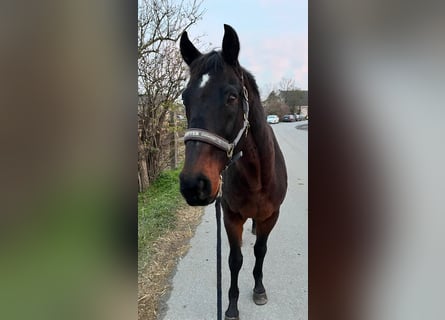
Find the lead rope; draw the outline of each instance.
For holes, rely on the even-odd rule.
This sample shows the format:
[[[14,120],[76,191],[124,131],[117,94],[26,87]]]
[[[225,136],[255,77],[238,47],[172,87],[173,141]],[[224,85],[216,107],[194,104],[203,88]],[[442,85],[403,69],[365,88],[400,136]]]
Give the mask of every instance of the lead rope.
[[[222,318],[222,298],[221,277],[222,277],[221,272],[221,208],[220,203],[221,197],[217,197],[215,205],[216,209],[217,229],[217,320],[221,320]]]
[[[218,194],[215,204],[216,213],[217,227],[217,320],[222,320],[222,289],[221,285],[222,279],[221,281],[222,276],[221,269],[221,207],[222,185],[222,177],[220,174],[220,182]]]
[[[218,192],[215,203],[216,216],[217,228],[217,245],[216,243],[217,249],[217,287],[217,320],[222,320],[222,290],[221,285],[222,281],[221,262],[221,207],[222,187],[223,183],[222,172],[220,175],[220,179]],[[232,158],[223,170],[224,171],[235,162],[242,157],[243,153],[244,152],[240,151]]]

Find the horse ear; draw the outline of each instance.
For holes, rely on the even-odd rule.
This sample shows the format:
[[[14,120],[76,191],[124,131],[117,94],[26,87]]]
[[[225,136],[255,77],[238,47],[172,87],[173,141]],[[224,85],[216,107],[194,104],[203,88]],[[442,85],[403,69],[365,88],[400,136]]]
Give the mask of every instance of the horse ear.
[[[184,31],[181,36],[180,43],[180,50],[183,60],[189,65],[197,58],[201,55],[200,51],[192,44],[188,37],[188,35],[186,31]]]
[[[222,46],[222,55],[224,59],[228,64],[233,65],[237,64],[239,51],[240,51],[240,45],[238,37],[234,29],[230,26],[226,24],[224,24],[225,33],[224,34]]]

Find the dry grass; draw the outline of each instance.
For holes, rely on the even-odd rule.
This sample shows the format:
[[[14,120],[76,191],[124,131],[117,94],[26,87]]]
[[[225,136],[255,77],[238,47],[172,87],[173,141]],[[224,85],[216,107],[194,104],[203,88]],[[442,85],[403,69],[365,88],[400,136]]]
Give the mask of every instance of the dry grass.
[[[139,272],[138,287],[138,315],[139,320],[154,320],[158,319],[160,308],[160,304],[164,296],[171,290],[169,281],[180,257],[184,256],[189,248],[189,241],[192,237],[203,213],[203,208],[190,207],[185,205],[177,212],[177,219],[175,228],[168,231],[153,243],[152,255],[148,264],[144,269]]]

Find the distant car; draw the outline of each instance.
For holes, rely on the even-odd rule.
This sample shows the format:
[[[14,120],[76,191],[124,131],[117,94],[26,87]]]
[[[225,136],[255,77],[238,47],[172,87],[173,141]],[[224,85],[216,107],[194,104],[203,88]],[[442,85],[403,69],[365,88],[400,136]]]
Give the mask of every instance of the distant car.
[[[268,115],[267,118],[267,122],[271,124],[274,124],[279,123],[279,117],[276,115]]]
[[[295,117],[296,121],[301,121],[305,120],[305,116],[304,116],[300,114],[295,114]]]
[[[296,121],[295,116],[291,114],[287,114],[289,115],[284,115],[282,119],[283,122],[292,122]]]

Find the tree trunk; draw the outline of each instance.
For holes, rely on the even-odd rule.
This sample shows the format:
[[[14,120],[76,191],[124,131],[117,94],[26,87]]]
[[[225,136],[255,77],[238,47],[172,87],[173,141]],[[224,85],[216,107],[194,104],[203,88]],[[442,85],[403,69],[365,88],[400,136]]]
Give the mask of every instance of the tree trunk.
[[[171,164],[170,162],[171,169],[177,169],[178,165],[178,134],[176,130],[173,133],[173,135],[171,143],[171,156],[170,154],[171,160]]]
[[[178,163],[178,138],[176,122],[176,111],[175,111],[173,112],[172,113],[171,124],[173,128],[172,135],[171,133],[170,148],[170,156],[169,154],[170,160],[170,168],[173,169],[177,169]]]
[[[143,192],[148,188],[149,184],[149,178],[147,164],[147,160],[145,155],[146,153],[144,148],[141,144],[141,142],[139,142],[138,149],[138,174],[139,192]]]

